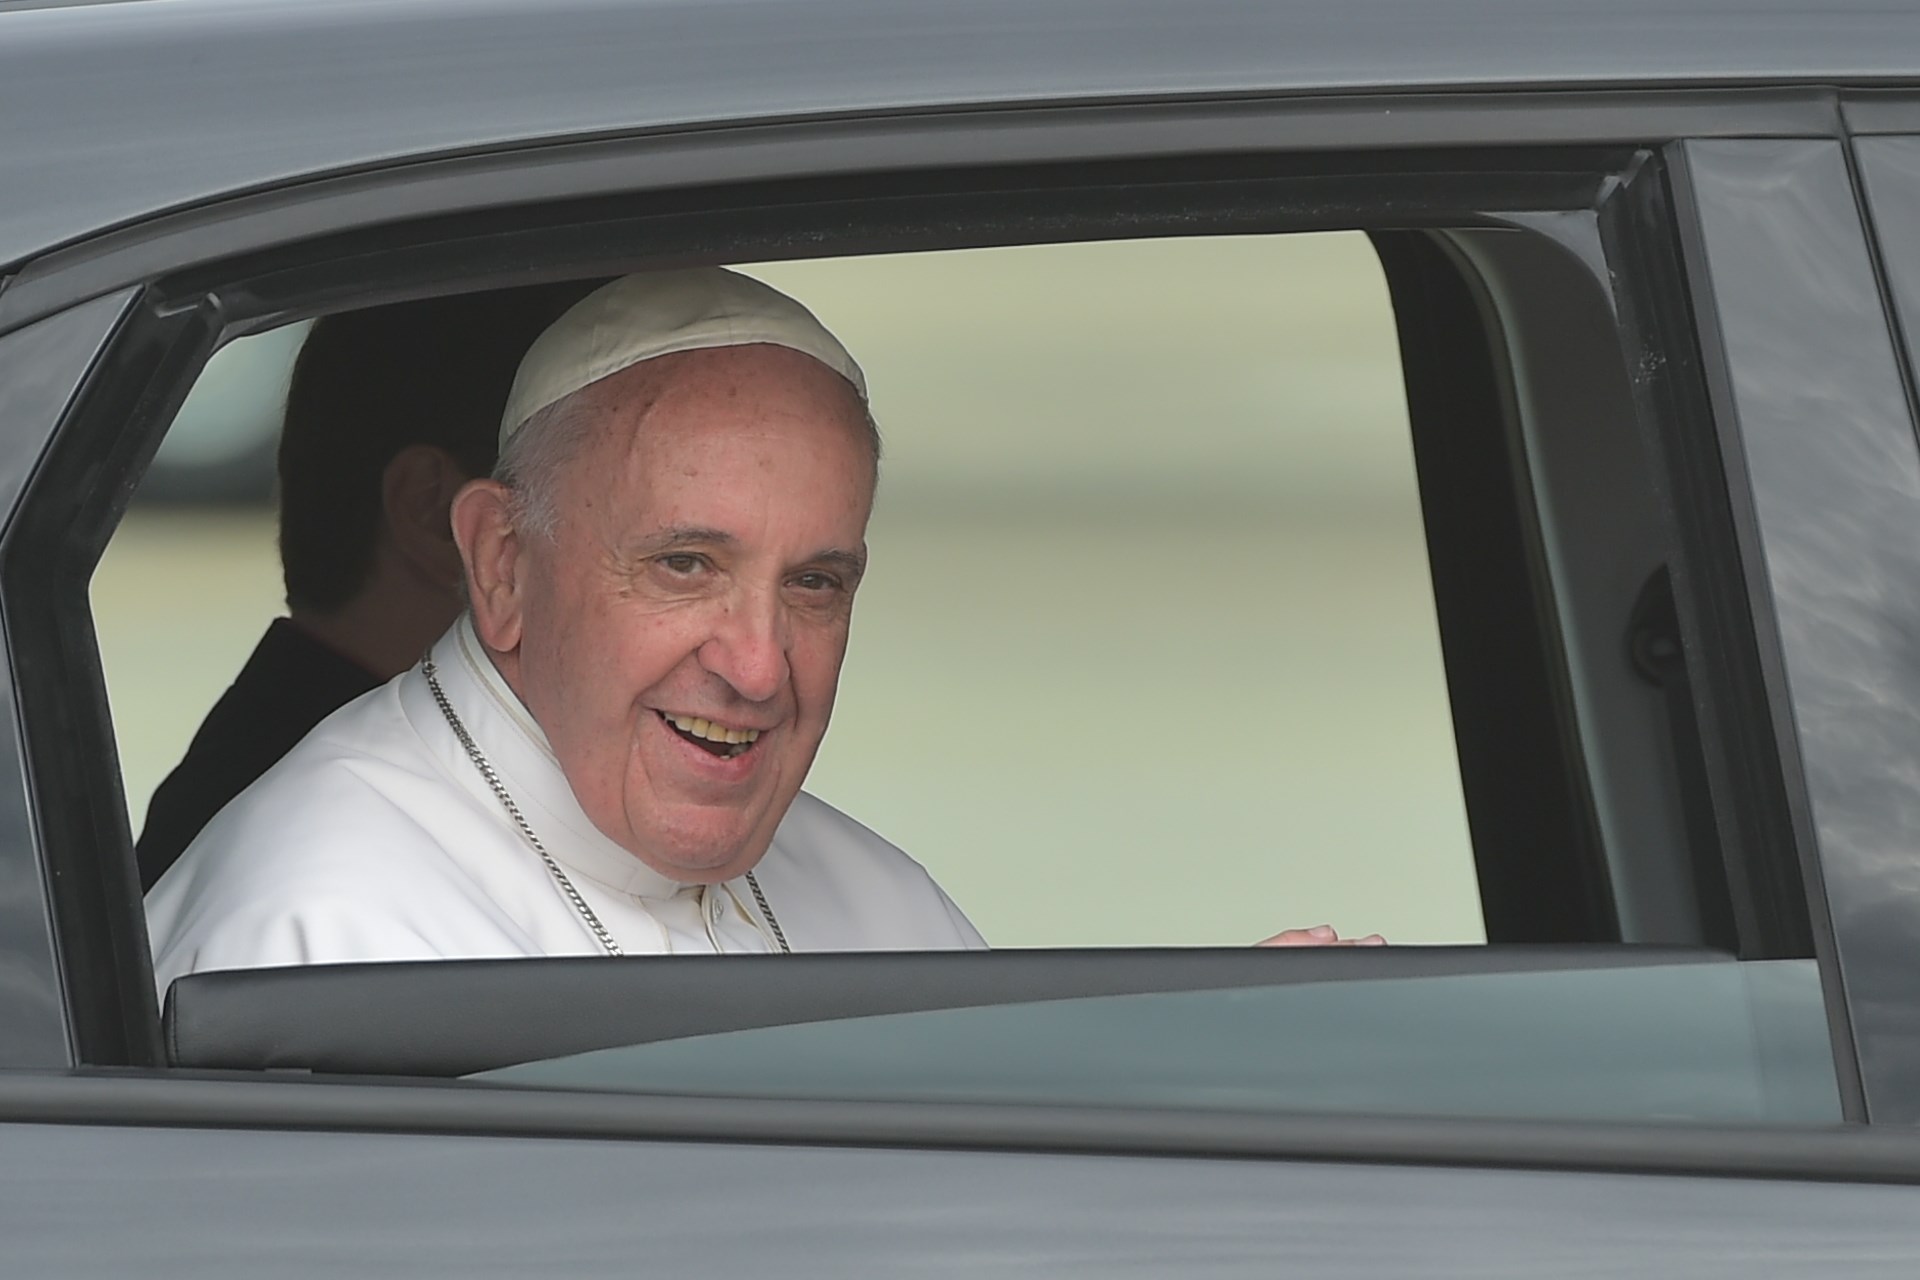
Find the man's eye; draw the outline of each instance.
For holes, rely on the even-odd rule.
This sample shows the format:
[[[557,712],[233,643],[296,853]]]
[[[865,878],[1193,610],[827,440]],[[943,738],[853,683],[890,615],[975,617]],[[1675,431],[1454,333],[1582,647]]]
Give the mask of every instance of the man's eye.
[[[675,553],[659,557],[656,562],[670,573],[682,576],[688,576],[698,571],[703,566],[701,557],[688,553]]]
[[[822,592],[838,590],[840,586],[840,580],[832,575],[822,572],[810,572],[798,575],[793,580],[793,584],[802,590],[810,592]]]

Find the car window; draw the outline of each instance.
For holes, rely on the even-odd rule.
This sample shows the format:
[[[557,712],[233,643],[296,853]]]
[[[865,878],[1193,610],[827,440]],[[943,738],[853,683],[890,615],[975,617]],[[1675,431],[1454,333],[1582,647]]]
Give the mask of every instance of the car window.
[[[1359,232],[1038,246],[744,266],[808,303],[864,363],[887,449],[871,547],[833,724],[808,787],[919,858],[995,945],[1243,945],[1287,927],[1322,923],[1411,943],[1483,940],[1390,300],[1378,258]],[[269,489],[236,483],[237,459],[260,456],[305,325],[234,341],[208,365],[94,578],[93,597],[133,831],[140,831],[148,798],[281,605]],[[188,599],[161,588],[184,578],[205,584]]]
[[[761,1028],[601,1050],[481,1072],[472,1078],[510,1085],[676,1094],[1271,1111],[1327,1111],[1511,1118],[1793,1124],[1836,1124],[1842,1116],[1815,963],[1808,961],[1667,964],[1561,972],[1467,974],[1228,990],[1145,993],[915,1012]]]
[[[141,484],[142,503],[154,506],[212,507],[267,504],[274,501],[274,458],[294,359],[310,330],[311,322],[298,322],[231,342],[212,355],[175,417]]]
[[[1060,1043],[1027,1032],[1048,1010],[902,1013],[905,1023],[794,1013],[805,1052],[753,1039],[628,1049],[517,1078],[657,1090],[767,1054],[776,1075],[739,1077],[741,1089],[804,1093],[822,1078],[778,1073],[817,1049],[829,1075],[871,1035],[905,1045],[1026,1040],[1037,1057],[1002,1077],[961,1054],[945,1075],[909,1054],[891,1075],[845,1074],[848,1096],[1017,1098],[1045,1069],[1117,1036],[1197,1037],[1191,1088],[1273,1107],[1800,1122],[1838,1115],[1804,902],[1789,894],[1759,902],[1709,775],[1722,707],[1707,674],[1662,452],[1648,446],[1625,344],[1613,292],[1589,267],[1605,251],[1588,220],[1555,239],[1492,228],[1117,240],[737,264],[812,307],[864,362],[887,454],[835,720],[808,785],[918,859],[998,948],[1244,946],[1284,927],[1326,923],[1399,943],[1651,944],[1692,949],[1716,963],[1604,976],[1580,960],[1524,980],[1491,972],[1238,996],[1149,989],[1061,1006]],[[159,488],[137,496],[92,580],[93,604],[134,831],[149,796],[279,607],[272,503],[212,487],[190,502]],[[270,331],[224,349],[250,376],[200,384],[193,411],[255,422],[221,398],[280,383],[296,342]],[[1304,1076],[1242,1075],[1232,1062],[1292,1025],[1331,1044]],[[1612,1062],[1619,1088],[1589,1097],[1573,1067],[1615,1039],[1648,1049]],[[1355,1082],[1352,1064],[1380,1054],[1427,1052],[1445,1069]],[[1115,1073],[1112,1097],[1153,1106],[1162,1079]],[[202,1012],[247,984],[188,977]],[[406,974],[368,972],[355,1015]],[[185,578],[210,584],[191,598],[150,587]],[[168,634],[175,662],[155,662],[154,635]]]

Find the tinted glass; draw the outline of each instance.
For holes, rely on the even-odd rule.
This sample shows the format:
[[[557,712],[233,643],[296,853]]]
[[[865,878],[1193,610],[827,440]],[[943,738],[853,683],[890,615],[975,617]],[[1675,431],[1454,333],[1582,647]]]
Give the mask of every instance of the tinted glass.
[[[1560,972],[1494,973],[1108,997],[882,1016],[730,1033],[601,1051],[485,1073],[478,1078],[524,1085],[698,1094],[1380,1113],[1564,1119],[1833,1124],[1841,1116],[1815,963],[1811,961],[1721,962]]]

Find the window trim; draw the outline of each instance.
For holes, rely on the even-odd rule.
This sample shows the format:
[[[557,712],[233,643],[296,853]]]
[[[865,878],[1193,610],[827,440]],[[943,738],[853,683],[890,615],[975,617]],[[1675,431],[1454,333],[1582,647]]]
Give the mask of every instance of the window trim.
[[[1525,1121],[1352,1115],[1263,1114],[932,1103],[860,1103],[545,1091],[474,1085],[424,1085],[373,1077],[329,1078],[208,1072],[170,1075],[93,1069],[67,1074],[0,1072],[0,1123],[445,1135],[498,1139],[557,1138],[625,1142],[708,1142],[1174,1158],[1221,1158],[1920,1184],[1920,1136],[1910,1130],[1853,1126],[1811,1129]]]
[[[0,1069],[65,1067],[78,1061],[69,1015],[75,988],[100,976],[89,954],[63,954],[49,906],[48,868],[41,856],[37,833],[38,804],[21,709],[34,690],[31,654],[22,652],[8,634],[0,647],[0,881],[9,887],[0,897],[0,967],[7,975],[0,992]],[[12,516],[39,466],[51,432],[66,408],[85,392],[100,353],[133,306],[135,294],[131,290],[105,295],[0,338],[0,510],[11,533]],[[0,627],[12,619],[17,609],[0,606]],[[105,883],[112,886],[116,868],[106,859]]]
[[[1429,564],[1481,904],[1488,941],[1544,942],[1568,939],[1620,941],[1622,933],[1597,822],[1589,768],[1570,694],[1567,650],[1556,617],[1554,585],[1545,571],[1535,478],[1529,481],[1499,317],[1476,271],[1452,236],[1413,232],[1375,232],[1373,238],[1392,292]],[[1488,543],[1509,553],[1490,558]]]
[[[1741,534],[1772,701],[1811,904],[1837,1047],[1857,1058],[1858,1105],[1873,1122],[1911,1124],[1920,1118],[1920,1052],[1916,1052],[1911,946],[1916,915],[1911,887],[1913,777],[1920,750],[1912,730],[1919,703],[1911,676],[1913,569],[1914,490],[1920,469],[1907,376],[1846,145],[1836,140],[1691,141],[1678,148],[1687,273],[1701,312],[1699,332]]]

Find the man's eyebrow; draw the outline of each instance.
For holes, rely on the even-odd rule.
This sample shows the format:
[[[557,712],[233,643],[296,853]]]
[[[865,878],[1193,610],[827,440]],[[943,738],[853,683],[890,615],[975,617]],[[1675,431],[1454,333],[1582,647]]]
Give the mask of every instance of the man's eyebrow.
[[[855,578],[863,575],[867,565],[867,556],[861,552],[835,548],[822,551],[812,558],[810,563],[820,564],[837,568]]]
[[[649,555],[702,546],[731,546],[737,539],[725,531],[700,526],[671,526],[637,541],[633,548],[638,554]]]
[[[633,546],[633,553],[644,556],[657,555],[695,547],[733,546],[738,540],[726,531],[700,526],[670,526],[636,542]],[[864,551],[829,547],[807,558],[806,563],[830,566],[856,577],[863,574],[867,565],[867,557]]]

